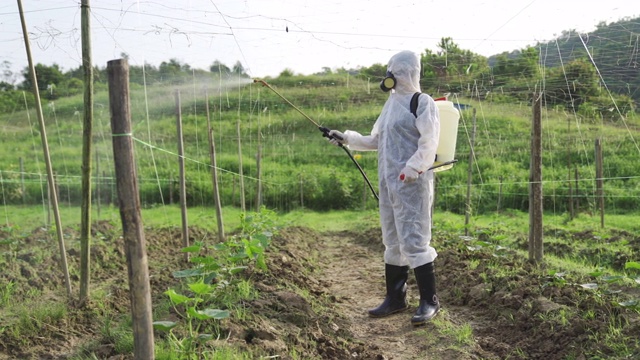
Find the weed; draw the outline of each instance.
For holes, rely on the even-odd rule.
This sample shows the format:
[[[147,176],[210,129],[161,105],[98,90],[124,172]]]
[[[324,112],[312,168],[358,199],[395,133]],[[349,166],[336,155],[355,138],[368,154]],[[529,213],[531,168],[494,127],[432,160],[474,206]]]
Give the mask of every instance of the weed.
[[[15,284],[12,280],[7,283],[3,285],[5,286],[0,287],[0,306],[4,306],[8,304],[11,299],[13,294],[15,290]]]

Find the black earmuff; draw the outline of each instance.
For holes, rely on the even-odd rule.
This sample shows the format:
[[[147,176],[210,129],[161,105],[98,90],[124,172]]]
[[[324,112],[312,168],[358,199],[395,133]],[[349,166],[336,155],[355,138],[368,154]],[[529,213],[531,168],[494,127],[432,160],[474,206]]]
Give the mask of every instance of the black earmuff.
[[[396,86],[396,80],[393,74],[389,71],[387,71],[385,78],[381,81],[380,86],[381,90],[385,92],[388,92]]]

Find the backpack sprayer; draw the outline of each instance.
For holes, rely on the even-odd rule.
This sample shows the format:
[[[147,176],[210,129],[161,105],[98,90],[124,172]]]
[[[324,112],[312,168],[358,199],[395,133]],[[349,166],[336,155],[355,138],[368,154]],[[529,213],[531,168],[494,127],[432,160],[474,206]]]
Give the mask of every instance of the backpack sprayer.
[[[314,125],[323,133],[322,137],[326,137],[329,139],[343,140],[342,138],[335,135],[329,135],[330,129],[320,125],[273,88],[263,80],[258,79],[254,79],[254,83],[259,83],[266,87],[272,91],[293,108]],[[375,198],[379,200],[378,196],[363,169],[355,159],[349,149],[341,143],[337,145],[344,150],[362,175]],[[442,167],[450,168],[457,160],[453,159],[447,159],[447,161],[442,162],[430,167],[427,171],[433,170]],[[456,131],[457,129],[457,118],[455,124]],[[455,141],[452,146],[455,150]],[[415,105],[417,108],[417,99]]]

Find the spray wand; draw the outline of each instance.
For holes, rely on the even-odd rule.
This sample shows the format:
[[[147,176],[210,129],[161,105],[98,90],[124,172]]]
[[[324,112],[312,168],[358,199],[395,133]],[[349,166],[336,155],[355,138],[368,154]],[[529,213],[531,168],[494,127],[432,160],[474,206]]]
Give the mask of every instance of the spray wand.
[[[260,83],[264,86],[271,90],[283,100],[319,129],[323,134],[322,136],[331,139],[344,140],[340,137],[335,135],[329,135],[330,129],[320,125],[292,103],[267,83],[264,80],[254,79],[254,83]],[[379,200],[378,196],[370,181],[362,168],[353,156],[347,147],[343,146],[342,142],[337,145],[342,148],[347,154],[358,169],[362,175],[367,184],[375,198]]]

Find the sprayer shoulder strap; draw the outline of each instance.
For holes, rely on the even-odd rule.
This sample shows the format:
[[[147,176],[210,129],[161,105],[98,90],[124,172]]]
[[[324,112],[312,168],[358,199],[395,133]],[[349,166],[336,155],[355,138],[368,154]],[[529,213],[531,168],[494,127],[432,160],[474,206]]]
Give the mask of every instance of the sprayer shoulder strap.
[[[417,112],[419,96],[422,94],[420,92],[416,92],[412,97],[410,104],[410,110],[413,115],[417,118]]]

